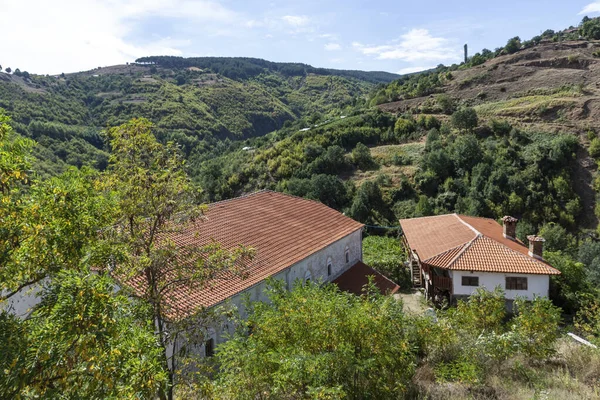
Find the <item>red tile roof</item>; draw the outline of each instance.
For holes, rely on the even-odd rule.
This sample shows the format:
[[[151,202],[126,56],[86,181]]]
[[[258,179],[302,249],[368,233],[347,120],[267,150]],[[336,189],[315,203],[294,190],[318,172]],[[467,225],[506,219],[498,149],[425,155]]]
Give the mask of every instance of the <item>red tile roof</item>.
[[[225,201],[209,204],[205,221],[189,223],[168,236],[178,246],[196,246],[201,247],[216,242],[230,250],[242,245],[253,248],[256,252],[245,278],[233,277],[223,277],[213,280],[207,288],[192,288],[182,285],[174,286],[166,296],[178,316],[187,316],[200,307],[211,307],[237,294],[282,271],[322,249],[358,230],[362,229],[363,225],[318,202],[271,191],[261,191],[255,193]]]
[[[543,261],[529,256],[529,250],[522,242],[504,238],[502,225],[491,219],[452,214],[436,216],[401,220],[401,225],[410,248],[415,250],[421,262],[435,267],[452,270],[463,270],[487,272],[555,275],[561,273]]]
[[[386,277],[362,262],[360,260],[333,281],[333,283],[338,285],[339,289],[345,291],[361,296],[363,287],[368,283],[368,277],[373,275],[375,285],[377,286],[382,294],[393,294],[397,292],[400,287]]]

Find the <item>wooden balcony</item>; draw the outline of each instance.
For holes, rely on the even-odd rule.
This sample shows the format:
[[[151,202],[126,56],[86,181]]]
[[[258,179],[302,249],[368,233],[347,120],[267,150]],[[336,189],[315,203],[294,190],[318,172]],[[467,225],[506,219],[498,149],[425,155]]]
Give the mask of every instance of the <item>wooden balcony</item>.
[[[440,276],[434,274],[433,276],[432,274],[432,281],[434,289],[436,289],[442,292],[447,291],[448,291],[451,295],[453,291],[452,284],[452,280],[450,277],[446,277]]]

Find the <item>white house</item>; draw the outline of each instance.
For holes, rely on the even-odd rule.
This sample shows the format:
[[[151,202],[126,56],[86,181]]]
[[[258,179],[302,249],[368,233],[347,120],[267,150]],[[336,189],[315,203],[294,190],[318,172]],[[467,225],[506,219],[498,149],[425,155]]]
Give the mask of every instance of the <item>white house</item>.
[[[505,296],[509,306],[518,296],[530,300],[537,296],[549,296],[549,275],[559,275],[559,271],[548,264],[542,257],[544,239],[534,235],[528,236],[529,248],[516,238],[516,219],[508,216],[503,218],[503,226],[491,219],[452,214],[400,220],[404,234],[403,241],[409,255],[409,261],[412,265],[413,283],[417,286],[423,286],[427,295],[435,299],[445,297],[451,300],[468,297],[479,287],[484,287],[489,290],[499,287],[505,291]]]

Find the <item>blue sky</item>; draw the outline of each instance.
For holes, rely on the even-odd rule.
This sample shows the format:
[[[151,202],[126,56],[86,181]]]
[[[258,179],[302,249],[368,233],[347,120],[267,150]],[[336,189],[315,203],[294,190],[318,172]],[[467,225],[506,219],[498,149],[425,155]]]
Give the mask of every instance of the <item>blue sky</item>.
[[[462,45],[468,42],[471,54],[485,47],[492,49],[503,45],[508,38],[516,35],[528,39],[546,29],[561,29],[578,23],[584,15],[600,16],[600,2],[571,0],[497,1],[410,1],[306,0],[302,1],[212,0],[34,0],[25,1],[0,0],[3,37],[0,41],[0,65],[38,73],[71,72],[126,62],[145,55],[216,56],[241,56],[262,58],[274,61],[303,62],[319,67],[406,72],[429,68],[442,63],[449,65],[462,59]]]

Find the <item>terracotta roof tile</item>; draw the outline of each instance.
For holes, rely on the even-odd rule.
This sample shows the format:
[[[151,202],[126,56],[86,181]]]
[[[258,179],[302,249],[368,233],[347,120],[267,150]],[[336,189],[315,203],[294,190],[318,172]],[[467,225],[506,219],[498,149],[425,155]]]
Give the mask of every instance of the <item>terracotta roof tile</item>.
[[[433,257],[426,260],[425,261],[427,264],[435,267],[446,268],[460,253],[464,249],[467,244],[463,244],[444,252],[439,254]]]
[[[485,236],[481,235],[471,242],[468,246],[453,262],[448,265],[448,269],[455,270],[467,270],[489,272],[531,274],[545,274],[552,275],[559,274],[559,271],[546,264],[534,258],[516,251],[496,241]]]
[[[410,248],[415,250],[421,261],[426,264],[436,267],[453,270],[464,270],[488,272],[555,275],[561,273],[544,261],[529,256],[528,248],[520,241],[508,239],[503,236],[503,227],[493,219],[466,216],[454,214],[401,220],[401,225]]]
[[[375,270],[360,261],[359,261],[351,267],[333,281],[333,283],[338,285],[339,289],[345,291],[361,296],[363,287],[368,283],[368,277],[373,275],[375,285],[377,286],[382,294],[394,294],[399,290],[399,286]]]
[[[189,223],[168,236],[178,246],[205,246],[214,241],[229,250],[241,245],[253,248],[256,252],[245,278],[223,276],[210,282],[209,288],[192,288],[185,286],[175,286],[168,294],[173,309],[177,309],[178,314],[184,316],[195,311],[198,307],[210,307],[257,284],[267,278],[280,272],[333,243],[362,228],[363,224],[357,222],[322,203],[276,192],[262,191],[225,201],[209,204],[206,221]],[[132,286],[136,286],[135,281],[131,281]]]
[[[433,257],[462,245],[475,238],[476,234],[474,230],[464,223],[454,214],[431,217],[426,217],[400,220],[400,223],[408,241],[410,248],[416,250],[421,260],[425,260]]]

